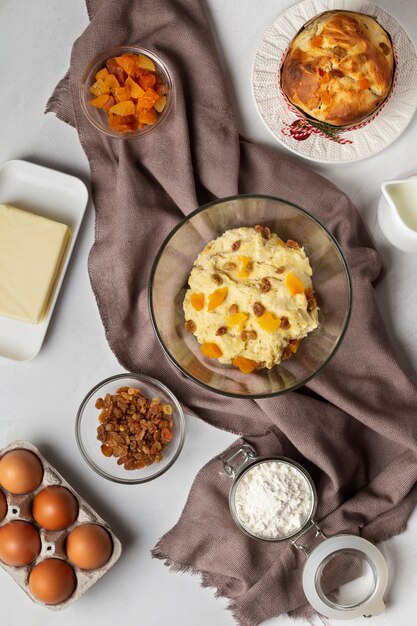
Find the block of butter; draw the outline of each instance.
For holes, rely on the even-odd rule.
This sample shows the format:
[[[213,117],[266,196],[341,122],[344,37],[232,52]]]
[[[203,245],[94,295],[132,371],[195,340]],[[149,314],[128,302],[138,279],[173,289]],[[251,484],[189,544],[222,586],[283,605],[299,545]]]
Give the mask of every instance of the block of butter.
[[[70,229],[65,225],[6,204],[0,204],[0,315],[35,324],[39,323],[46,315],[53,290],[71,233]]]

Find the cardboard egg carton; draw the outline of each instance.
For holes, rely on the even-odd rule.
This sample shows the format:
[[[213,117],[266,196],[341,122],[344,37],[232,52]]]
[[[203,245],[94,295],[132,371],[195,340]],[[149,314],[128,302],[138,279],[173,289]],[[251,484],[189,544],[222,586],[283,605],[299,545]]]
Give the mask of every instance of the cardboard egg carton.
[[[7,500],[8,508],[6,516],[0,523],[0,527],[13,520],[21,520],[33,523],[39,532],[41,541],[41,550],[36,560],[27,566],[19,567],[11,567],[0,561],[0,565],[20,586],[34,602],[53,611],[62,610],[76,601],[110,569],[120,557],[122,549],[121,543],[109,526],[70,485],[63,477],[45,458],[34,445],[25,441],[14,441],[0,451],[0,458],[6,453],[15,449],[27,449],[34,453],[42,463],[44,471],[42,482],[34,491],[24,495],[15,495],[8,492],[0,486],[3,493]],[[54,605],[47,605],[37,600],[30,592],[28,581],[29,574],[33,567],[46,558],[59,558],[69,563],[75,572],[77,581],[75,591],[65,602]],[[74,565],[68,558],[65,551],[65,540],[71,530],[83,523],[95,523],[104,527],[110,535],[113,543],[113,551],[109,560],[100,568],[93,570],[83,570]],[[31,513],[32,500],[37,493],[46,487],[56,485],[66,487],[77,499],[79,510],[76,522],[62,531],[52,531],[41,528],[33,519]]]

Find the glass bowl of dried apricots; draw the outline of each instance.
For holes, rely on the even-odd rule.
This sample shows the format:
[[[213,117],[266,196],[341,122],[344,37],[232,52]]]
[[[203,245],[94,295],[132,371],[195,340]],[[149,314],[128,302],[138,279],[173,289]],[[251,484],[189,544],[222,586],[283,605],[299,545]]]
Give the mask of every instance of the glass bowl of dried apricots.
[[[341,344],[350,319],[351,305],[351,284],[350,273],[342,251],[334,237],[317,219],[302,208],[281,199],[258,195],[242,195],[218,200],[197,209],[174,228],[163,243],[152,267],[149,290],[149,309],[154,330],[167,356],[182,373],[207,389],[229,397],[250,398],[272,397],[294,390],[310,381],[331,359]]]
[[[79,450],[86,463],[99,475],[113,482],[125,484],[145,483],[162,475],[174,464],[182,449],[185,436],[185,420],[182,408],[175,396],[162,382],[144,375],[128,373],[109,377],[90,390],[82,402],[76,417],[76,439]]]
[[[147,134],[161,125],[169,113],[173,97],[173,83],[171,74],[165,63],[153,52],[142,48],[130,46],[120,46],[103,52],[94,59],[84,73],[80,88],[80,99],[83,112],[94,127],[112,137],[127,139],[136,139]]]

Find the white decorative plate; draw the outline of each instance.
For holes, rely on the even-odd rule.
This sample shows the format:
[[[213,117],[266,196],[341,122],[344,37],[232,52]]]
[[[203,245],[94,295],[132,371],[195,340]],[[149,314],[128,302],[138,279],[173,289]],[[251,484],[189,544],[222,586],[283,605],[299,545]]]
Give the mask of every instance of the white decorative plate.
[[[417,52],[407,33],[393,16],[377,5],[359,0],[303,0],[282,13],[267,30],[256,53],[253,69],[252,84],[255,102],[262,119],[277,141],[293,152],[305,158],[324,163],[346,163],[367,158],[386,148],[402,133],[412,118],[417,107]],[[310,123],[286,98],[280,88],[280,66],[290,42],[306,22],[322,12],[337,9],[361,12],[373,16],[391,36],[396,60],[396,71],[393,87],[389,97],[370,119],[348,129],[337,129],[330,133]]]

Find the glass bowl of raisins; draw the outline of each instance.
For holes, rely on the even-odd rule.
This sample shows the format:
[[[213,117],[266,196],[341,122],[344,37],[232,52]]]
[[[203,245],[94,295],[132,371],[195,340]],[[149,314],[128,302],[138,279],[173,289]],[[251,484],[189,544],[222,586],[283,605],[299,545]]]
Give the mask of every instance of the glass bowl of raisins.
[[[302,208],[282,199],[260,195],[241,195],[217,200],[198,208],[175,227],[162,244],[152,267],[149,288],[149,306],[152,325],[165,354],[183,374],[206,389],[224,396],[240,398],[266,398],[280,395],[305,385],[328,364],[343,341],[351,314],[352,292],[350,272],[342,250],[333,235],[312,215]],[[262,351],[265,344],[283,349],[278,363],[267,365]],[[313,290],[309,285],[306,270],[294,274],[301,265],[291,265],[294,252],[299,260],[307,255],[310,265]],[[312,331],[300,332],[301,322],[309,323],[313,316],[317,323]],[[244,240],[236,239],[234,228],[252,232],[243,234]],[[229,353],[240,356],[227,360]]]
[[[178,401],[169,389],[157,380],[143,375],[131,373],[115,375],[102,381],[89,391],[81,404],[76,417],[76,440],[80,453],[89,466],[102,477],[117,483],[130,484],[144,483],[154,479],[166,472],[177,459],[183,446],[185,435],[185,420],[183,411]]]
[[[173,82],[171,73],[164,61],[153,52],[143,48],[131,46],[119,46],[100,53],[89,65],[84,72],[80,86],[80,101],[82,110],[89,121],[94,127],[109,136],[126,139],[136,139],[147,134],[161,125],[168,115],[173,99]]]

